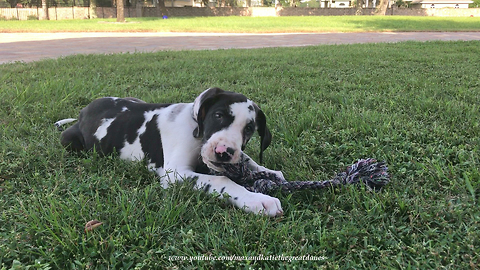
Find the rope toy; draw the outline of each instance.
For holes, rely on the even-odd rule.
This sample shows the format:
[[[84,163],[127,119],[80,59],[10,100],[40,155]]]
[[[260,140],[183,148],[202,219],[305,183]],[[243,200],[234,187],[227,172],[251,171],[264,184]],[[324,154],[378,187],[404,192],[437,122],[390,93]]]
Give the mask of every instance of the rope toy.
[[[358,160],[357,162],[347,167],[345,171],[336,174],[334,178],[324,181],[288,181],[281,179],[273,173],[267,172],[254,172],[248,168],[248,158],[243,158],[241,162],[233,164],[229,163],[217,163],[216,165],[226,170],[222,172],[211,171],[212,174],[225,176],[238,184],[243,186],[248,190],[252,192],[267,194],[279,189],[283,192],[291,192],[297,190],[315,189],[314,190],[351,184],[364,184],[368,190],[378,191],[389,182],[388,168],[385,161],[379,162],[371,158]]]

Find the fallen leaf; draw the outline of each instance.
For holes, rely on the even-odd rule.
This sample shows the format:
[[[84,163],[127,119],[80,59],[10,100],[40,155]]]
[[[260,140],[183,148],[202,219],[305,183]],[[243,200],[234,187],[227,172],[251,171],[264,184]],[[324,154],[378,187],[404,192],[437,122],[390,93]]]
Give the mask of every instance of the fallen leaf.
[[[103,223],[97,220],[90,220],[92,221],[88,221],[85,226],[85,230],[86,232],[91,231],[97,227],[98,227],[103,224]]]

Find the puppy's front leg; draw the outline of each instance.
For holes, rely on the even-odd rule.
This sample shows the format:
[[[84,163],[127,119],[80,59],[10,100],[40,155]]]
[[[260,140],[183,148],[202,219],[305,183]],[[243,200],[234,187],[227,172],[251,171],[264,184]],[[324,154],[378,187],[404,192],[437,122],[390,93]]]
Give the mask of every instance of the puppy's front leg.
[[[251,192],[245,189],[244,187],[237,184],[228,178],[221,176],[199,175],[196,184],[196,188],[202,188],[209,193],[218,192],[223,198],[224,194],[229,194],[228,201],[236,206],[244,209],[248,212],[252,212],[258,214],[265,214],[269,216],[277,216],[283,214],[280,201],[276,198],[264,194]]]
[[[178,181],[182,179],[188,179],[186,178],[196,179],[195,188],[201,190],[203,190],[209,193],[216,193],[220,194],[221,198],[226,197],[225,195],[228,194],[227,200],[235,206],[243,209],[247,212],[251,212],[257,214],[265,214],[269,216],[279,216],[283,214],[283,212],[280,201],[276,198],[264,194],[251,192],[245,189],[244,187],[237,184],[228,178],[223,176],[215,176],[196,173],[188,171],[189,172],[177,172],[172,175],[169,173],[163,177],[164,181]]]

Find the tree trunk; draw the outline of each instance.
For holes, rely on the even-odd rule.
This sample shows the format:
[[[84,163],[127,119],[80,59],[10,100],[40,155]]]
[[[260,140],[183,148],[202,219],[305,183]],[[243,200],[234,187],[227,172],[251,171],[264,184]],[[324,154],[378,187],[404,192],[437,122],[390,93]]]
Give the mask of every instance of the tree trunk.
[[[89,10],[90,14],[89,15],[90,19],[96,18],[98,17],[96,13],[97,1],[95,0],[91,0],[90,3],[90,7],[89,5],[90,12]]]
[[[167,15],[167,11],[166,9],[164,0],[158,0],[158,4],[156,6],[156,16],[158,17],[162,17],[166,15]]]
[[[42,5],[42,14],[39,19],[42,20],[49,20],[48,7],[48,5],[47,0],[43,0],[41,1]]]
[[[379,4],[376,8],[375,13],[377,15],[386,15],[386,13],[388,6],[388,0],[380,0]]]
[[[117,22],[125,22],[124,7],[124,1],[122,0],[116,0],[117,4],[117,9],[116,7],[117,15]]]
[[[357,0],[356,11],[356,15],[363,15],[363,0]]]
[[[143,17],[143,1],[137,0],[136,3],[136,17]]]

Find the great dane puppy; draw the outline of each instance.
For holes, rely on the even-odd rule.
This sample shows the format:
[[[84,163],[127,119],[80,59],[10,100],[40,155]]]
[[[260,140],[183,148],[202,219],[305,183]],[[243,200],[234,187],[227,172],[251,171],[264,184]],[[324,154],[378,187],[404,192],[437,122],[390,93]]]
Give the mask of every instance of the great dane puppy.
[[[62,133],[61,144],[68,149],[74,151],[82,151],[94,149],[102,154],[106,155],[117,152],[122,159],[135,161],[146,159],[149,167],[159,175],[163,186],[167,188],[169,183],[186,179],[196,179],[195,188],[204,190],[209,193],[216,192],[222,197],[226,194],[229,201],[236,206],[250,212],[275,216],[283,214],[280,202],[277,198],[262,194],[248,191],[228,178],[201,173],[197,169],[202,165],[219,172],[223,171],[220,163],[239,163],[246,155],[243,151],[256,129],[261,137],[260,162],[264,151],[271,143],[271,134],[266,124],[266,117],[260,108],[253,102],[241,94],[230,92],[217,88],[210,88],[199,95],[193,103],[157,104],[146,103],[136,98],[101,98],[93,101],[81,111],[77,122]],[[247,157],[249,161],[249,167],[254,171],[267,171],[272,172],[283,178],[282,172],[266,169]],[[77,119],[65,119],[56,123],[57,127]]]

